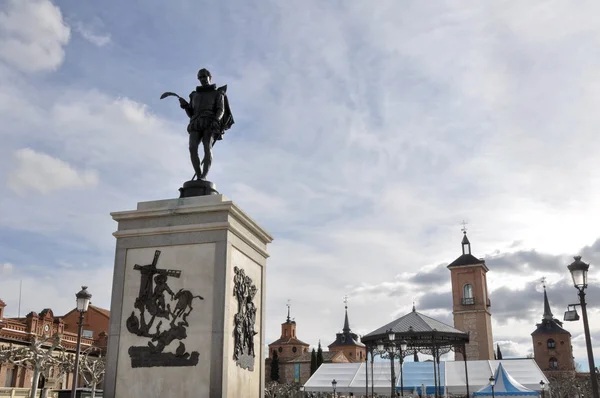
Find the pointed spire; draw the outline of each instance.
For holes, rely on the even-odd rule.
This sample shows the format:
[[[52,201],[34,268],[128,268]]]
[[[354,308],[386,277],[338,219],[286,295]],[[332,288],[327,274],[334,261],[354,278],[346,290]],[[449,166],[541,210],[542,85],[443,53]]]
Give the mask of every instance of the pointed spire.
[[[463,233],[464,235],[461,243],[462,247],[462,251],[463,255],[467,254],[471,254],[471,248],[469,239],[468,239],[466,234],[466,230],[464,230]]]
[[[287,307],[287,318],[286,322],[289,323],[290,323],[290,310],[291,304],[290,306],[290,301],[288,298],[288,301],[286,305]]]
[[[348,316],[347,306],[348,298],[347,296],[344,297],[345,309],[345,318],[343,332],[345,333],[349,333],[350,331]]]
[[[544,310],[543,319],[546,320],[551,320],[553,319],[553,315],[550,306],[547,295],[545,282],[545,278],[543,278],[542,283],[543,281],[544,293]]]
[[[499,344],[497,342],[497,349],[496,358],[497,360],[501,360],[503,359],[502,352],[501,352]]]
[[[413,300],[412,312],[416,312],[415,302]]]

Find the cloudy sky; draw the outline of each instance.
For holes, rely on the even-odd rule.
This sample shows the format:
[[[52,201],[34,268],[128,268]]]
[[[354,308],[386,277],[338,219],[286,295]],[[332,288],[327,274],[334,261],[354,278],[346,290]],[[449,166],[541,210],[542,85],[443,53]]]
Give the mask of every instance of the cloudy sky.
[[[558,319],[576,296],[565,267],[577,253],[591,263],[589,296],[592,333],[599,342],[600,183],[600,2],[581,0],[575,8],[569,1],[377,1],[305,1],[300,5],[272,0],[204,2],[199,0],[74,2],[66,0],[0,0],[0,297],[8,303],[7,313],[16,317],[20,279],[23,285],[22,313],[49,307],[62,314],[71,308],[80,285],[88,284],[96,306],[109,307],[116,225],[108,213],[135,208],[136,202],[177,197],[179,185],[192,176],[187,150],[186,118],[174,100],[158,100],[164,90],[187,94],[196,84],[197,69],[209,67],[217,84],[226,84],[236,124],[215,147],[215,164],[210,176],[222,191],[275,236],[268,267],[267,343],[278,338],[289,298],[300,338],[310,344],[329,344],[343,325],[343,296],[348,294],[351,328],[362,335],[409,311],[414,299],[418,310],[452,324],[448,263],[460,254],[461,220],[467,220],[474,255],[487,258],[495,339],[508,355],[527,355],[532,349],[530,335],[543,310],[540,277],[546,276],[552,307]],[[586,366],[582,324],[566,323],[573,336],[576,360]]]

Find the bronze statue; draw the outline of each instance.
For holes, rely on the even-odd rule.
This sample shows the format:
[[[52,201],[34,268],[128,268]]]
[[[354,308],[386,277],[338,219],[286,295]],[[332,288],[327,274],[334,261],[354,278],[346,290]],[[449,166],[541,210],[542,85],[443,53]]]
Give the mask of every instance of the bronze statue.
[[[199,180],[205,180],[212,164],[213,157],[212,148],[217,141],[222,139],[224,132],[230,128],[234,123],[226,93],[227,85],[219,87],[211,83],[212,75],[207,69],[201,68],[197,76],[201,84],[189,96],[189,101],[172,92],[165,92],[160,99],[172,96],[178,97],[180,106],[186,113],[190,119],[187,129],[189,136],[189,147],[191,162],[195,172],[194,176]],[[200,162],[198,151],[201,142],[204,150],[204,159]]]

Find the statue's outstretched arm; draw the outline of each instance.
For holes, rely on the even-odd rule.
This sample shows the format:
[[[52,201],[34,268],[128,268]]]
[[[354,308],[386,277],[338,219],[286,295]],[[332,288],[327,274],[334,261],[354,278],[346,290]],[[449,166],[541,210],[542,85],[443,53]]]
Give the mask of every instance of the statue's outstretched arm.
[[[183,110],[184,109],[189,118],[193,118],[192,117],[194,114],[193,109],[190,104],[191,104],[192,100],[192,96],[190,93],[190,101],[188,102],[183,99],[184,98],[179,98],[180,106]]]

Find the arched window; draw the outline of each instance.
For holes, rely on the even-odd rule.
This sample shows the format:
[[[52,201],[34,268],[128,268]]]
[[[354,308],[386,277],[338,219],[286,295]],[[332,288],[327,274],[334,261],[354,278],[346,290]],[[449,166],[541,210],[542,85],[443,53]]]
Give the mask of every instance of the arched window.
[[[297,348],[295,347],[293,347],[292,350],[293,353],[296,353],[297,352]]]
[[[558,362],[556,358],[552,357],[549,361],[549,368],[554,370],[557,369],[558,369]]]
[[[462,304],[465,305],[471,305],[475,304],[475,301],[473,297],[473,292],[472,285],[470,284],[465,284],[463,287],[463,293]]]
[[[473,297],[472,286],[471,284],[465,284],[463,288],[463,294],[465,298],[471,298]]]
[[[547,348],[552,349],[556,348],[556,344],[555,340],[550,338],[550,339],[547,340]]]

